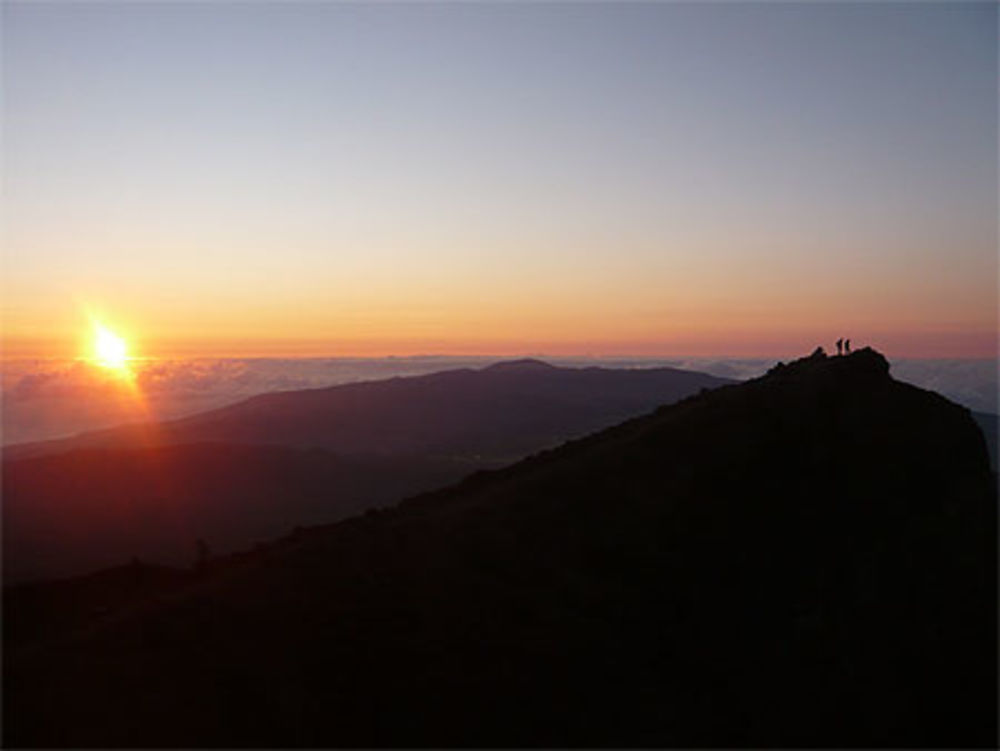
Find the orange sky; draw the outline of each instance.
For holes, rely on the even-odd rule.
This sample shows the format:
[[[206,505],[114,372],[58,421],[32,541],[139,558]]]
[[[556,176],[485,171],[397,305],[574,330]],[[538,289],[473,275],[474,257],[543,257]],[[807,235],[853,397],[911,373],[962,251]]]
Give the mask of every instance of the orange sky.
[[[4,224],[0,316],[3,357],[74,357],[87,348],[89,310],[128,338],[134,354],[147,356],[468,354],[727,355],[793,356],[846,335],[898,357],[995,357],[997,353],[997,9],[989,4],[583,4],[579,5],[323,4],[19,4],[4,6]]]
[[[206,325],[203,329],[179,327],[160,334],[152,324],[135,323],[126,316],[99,316],[127,340],[131,357],[315,356],[376,356],[429,354],[635,356],[801,356],[820,344],[832,351],[834,341],[841,336],[852,336],[856,347],[871,345],[893,357],[996,357],[997,338],[994,330],[944,322],[935,329],[903,328],[873,328],[861,319],[836,328],[821,320],[812,325],[793,314],[778,321],[748,309],[743,319],[702,315],[701,319],[666,316],[614,316],[605,309],[606,319],[600,311],[579,313],[561,312],[533,319],[534,311],[515,311],[508,317],[468,316],[391,319],[344,315],[341,325],[331,322],[324,337],[313,325],[263,321],[257,330]],[[61,335],[5,336],[3,357],[60,358],[91,357],[94,333],[83,316]]]

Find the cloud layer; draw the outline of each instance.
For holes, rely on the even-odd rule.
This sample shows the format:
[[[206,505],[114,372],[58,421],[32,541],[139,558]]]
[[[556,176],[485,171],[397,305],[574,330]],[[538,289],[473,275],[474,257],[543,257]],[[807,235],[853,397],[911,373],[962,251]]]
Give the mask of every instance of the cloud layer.
[[[17,360],[3,362],[0,372],[3,400],[3,444],[7,444],[56,438],[122,423],[150,419],[170,419],[221,406],[264,392],[321,387],[356,381],[415,375],[462,367],[482,368],[499,358],[485,357],[427,357],[403,358],[212,359],[154,360],[135,363],[133,386],[99,368],[81,361]],[[990,360],[901,360],[893,363],[894,377],[941,393],[953,400],[978,411],[997,412],[997,362]],[[645,367],[666,366],[697,370],[737,380],[759,376],[775,363],[773,359],[702,358],[676,359],[579,358],[544,358],[551,362],[568,366]]]

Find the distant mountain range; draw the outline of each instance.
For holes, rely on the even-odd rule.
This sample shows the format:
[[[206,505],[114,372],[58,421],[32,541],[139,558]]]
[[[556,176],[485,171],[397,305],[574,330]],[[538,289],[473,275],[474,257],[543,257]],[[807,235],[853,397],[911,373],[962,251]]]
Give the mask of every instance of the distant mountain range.
[[[462,369],[433,374],[261,395],[230,406],[180,420],[126,426],[54,441],[6,447],[3,452],[4,518],[4,576],[7,581],[85,573],[137,557],[148,562],[186,564],[192,560],[198,538],[219,553],[247,547],[299,525],[332,521],[452,482],[477,469],[499,466],[698,392],[731,382],[710,375],[668,368],[643,369],[563,368],[530,359],[500,363],[480,370]]]
[[[326,388],[267,393],[190,417],[158,423],[139,424],[85,433],[75,437],[4,447],[4,457],[14,459],[98,447],[145,447],[210,441],[305,448],[322,448],[343,453],[422,454],[477,456],[502,463],[547,445],[555,445],[570,435],[581,435],[704,389],[735,382],[707,374],[671,368],[620,369],[559,367],[531,359],[501,362],[479,370],[464,368],[425,375],[338,385]]]
[[[82,579],[6,589],[4,741],[15,746],[208,747],[996,747],[997,738],[997,488],[982,433],[966,410],[933,393],[892,380],[881,354],[864,350],[842,357],[814,356],[776,367],[760,379],[708,391],[498,470],[479,472],[458,484],[338,523],[304,530],[244,554],[212,560],[185,574],[136,564]]]

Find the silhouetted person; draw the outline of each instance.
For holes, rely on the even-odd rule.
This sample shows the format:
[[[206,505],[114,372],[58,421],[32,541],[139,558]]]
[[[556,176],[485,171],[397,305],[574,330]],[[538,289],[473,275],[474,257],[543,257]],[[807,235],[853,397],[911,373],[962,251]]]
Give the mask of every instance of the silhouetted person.
[[[844,344],[844,346],[845,354],[849,354],[851,351],[850,343],[850,339],[845,339]]]
[[[841,338],[836,341],[837,352],[838,356],[843,354],[843,341],[845,341]]]

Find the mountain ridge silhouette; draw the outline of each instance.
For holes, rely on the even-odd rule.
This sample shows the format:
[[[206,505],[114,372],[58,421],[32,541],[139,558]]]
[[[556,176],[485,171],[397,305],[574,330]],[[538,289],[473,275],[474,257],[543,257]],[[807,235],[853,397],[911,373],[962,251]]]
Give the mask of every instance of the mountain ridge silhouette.
[[[561,368],[534,361],[515,361],[480,370],[460,369],[425,375],[261,395],[229,406],[179,420],[108,430],[63,441],[4,448],[4,573],[7,581],[70,575],[116,564],[134,555],[153,562],[177,565],[187,562],[194,539],[208,539],[219,552],[233,551],[285,532],[293,526],[328,522],[452,482],[477,469],[499,466],[699,391],[729,382],[706,374],[672,369],[627,370]]]
[[[892,380],[880,354],[863,350],[841,358],[818,355],[785,365],[754,381],[716,389],[387,509],[283,538],[256,552],[225,559],[164,597],[139,598],[113,618],[84,620],[81,628],[53,636],[40,609],[34,629],[16,589],[5,593],[7,609],[26,615],[17,632],[50,636],[8,646],[5,739],[18,745],[247,746],[990,747],[996,743],[996,475],[989,469],[983,437],[966,410],[933,393]]]
[[[469,452],[467,424],[479,419],[483,429],[499,431],[514,419],[497,444],[507,462],[519,457],[546,430],[557,440],[568,436],[567,430],[587,432],[700,390],[735,382],[728,379],[694,371],[663,367],[626,369],[562,367],[530,359],[497,362],[482,369],[458,368],[417,376],[403,376],[299,390],[269,392],[197,414],[158,423],[124,425],[65,438],[3,447],[4,458],[18,459],[87,447],[179,444],[205,440],[280,445],[301,448],[321,448],[350,453],[385,453],[433,450]],[[361,435],[351,429],[365,427],[356,423],[371,425],[369,432]],[[526,441],[523,436],[531,430],[536,434]]]

